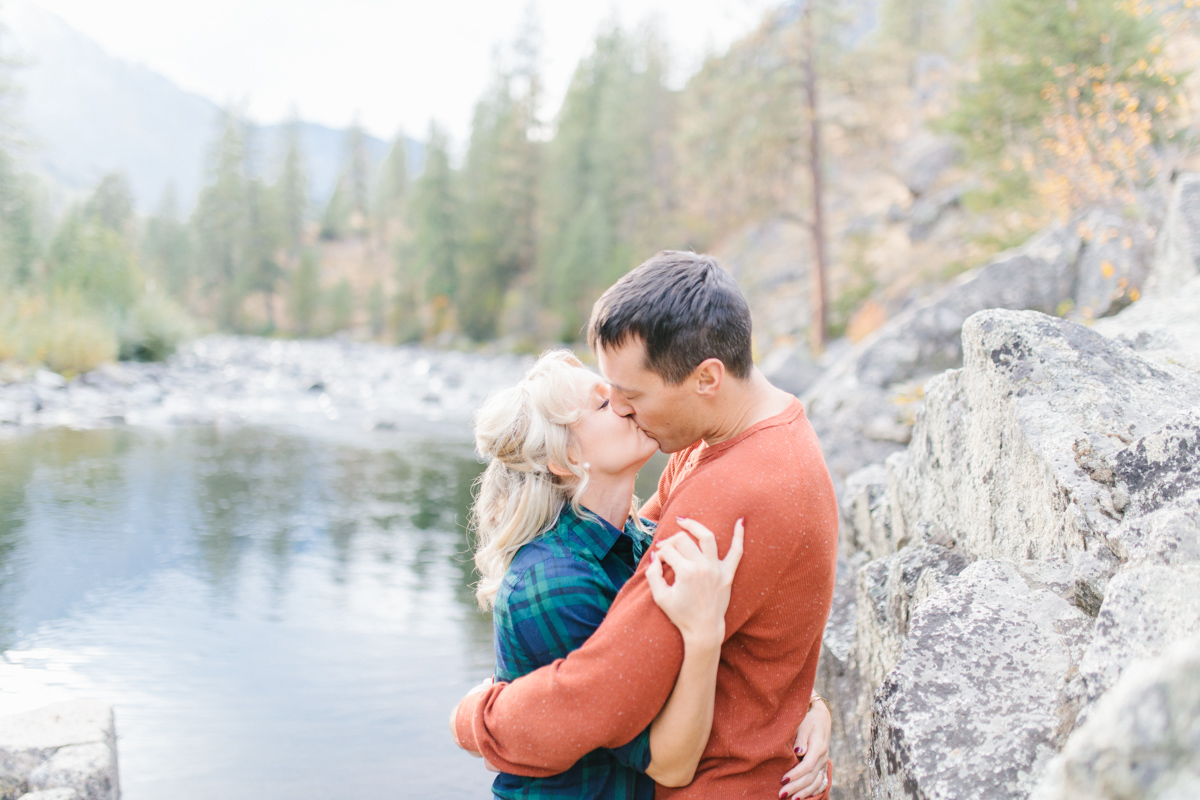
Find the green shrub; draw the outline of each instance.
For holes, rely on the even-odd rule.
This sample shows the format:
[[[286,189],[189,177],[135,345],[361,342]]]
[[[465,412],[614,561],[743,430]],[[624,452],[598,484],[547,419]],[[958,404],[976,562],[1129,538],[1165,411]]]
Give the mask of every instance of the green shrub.
[[[141,296],[133,307],[123,318],[119,327],[119,356],[121,360],[146,361],[163,361],[174,352],[179,343],[193,334],[193,327],[186,313],[174,302],[166,296],[148,291]]]

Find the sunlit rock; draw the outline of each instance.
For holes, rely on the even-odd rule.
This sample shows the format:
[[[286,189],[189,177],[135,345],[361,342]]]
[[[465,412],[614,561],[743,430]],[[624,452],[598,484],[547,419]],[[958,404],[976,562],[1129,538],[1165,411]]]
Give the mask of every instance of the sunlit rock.
[[[28,712],[0,718],[0,774],[34,792],[54,790],[74,791],[80,800],[116,800],[120,797],[114,721],[112,707],[92,699],[56,703]]]
[[[1031,800],[1124,800],[1129,797],[1150,800],[1183,800],[1200,797],[1200,635],[1177,642],[1162,657],[1133,663],[1116,684],[1096,703],[1089,719],[1072,733],[1061,753],[1049,763],[1044,777],[1031,795]]]
[[[1074,323],[1033,312],[993,310],[977,314],[964,325],[965,366],[962,370],[948,372],[927,384],[925,408],[918,420],[906,461],[892,485],[895,496],[891,522],[899,537],[913,536],[917,527],[952,536],[970,557],[1022,559],[1066,557],[1069,552],[1102,548],[1121,522],[1123,497],[1117,485],[1116,454],[1200,402],[1200,379],[1190,372],[1146,361],[1127,347]]]

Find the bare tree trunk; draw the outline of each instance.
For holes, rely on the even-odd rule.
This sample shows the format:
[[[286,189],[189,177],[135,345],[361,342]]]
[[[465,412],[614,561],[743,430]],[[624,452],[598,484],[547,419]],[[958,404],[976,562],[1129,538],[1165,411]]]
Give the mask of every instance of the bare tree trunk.
[[[811,230],[814,260],[811,276],[810,296],[811,314],[809,333],[810,345],[813,355],[820,355],[825,347],[827,322],[826,277],[827,267],[826,242],[823,212],[823,185],[821,169],[821,144],[816,81],[816,38],[814,29],[813,8],[816,0],[807,0],[804,5],[804,44],[806,51],[805,64],[806,68],[805,85],[810,126],[809,168],[811,173],[812,211]]]

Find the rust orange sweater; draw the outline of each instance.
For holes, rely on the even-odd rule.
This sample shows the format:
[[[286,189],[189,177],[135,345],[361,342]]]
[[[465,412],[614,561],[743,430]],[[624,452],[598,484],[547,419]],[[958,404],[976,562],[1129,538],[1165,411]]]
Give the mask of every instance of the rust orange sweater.
[[[782,413],[754,425],[733,439],[708,447],[700,443],[672,456],[656,494],[642,512],[659,523],[655,539],[678,533],[677,515],[697,519],[714,531],[722,557],[728,548],[736,519],[745,517],[745,552],[733,584],[718,675],[712,732],[693,783],[681,789],[658,788],[657,798],[769,797],[778,795],[781,776],[798,762],[792,751],[796,728],[805,715],[815,678],[823,630],[831,604],[836,565],[838,517],[835,496],[817,440],[798,400]],[[533,776],[561,773],[593,748],[622,746],[649,725],[667,700],[682,663],[683,649],[681,634],[654,602],[643,572],[650,561],[645,559],[621,591],[601,625],[579,650],[510,684],[498,684],[463,701],[456,715],[456,734],[461,744],[482,754],[502,771]]]

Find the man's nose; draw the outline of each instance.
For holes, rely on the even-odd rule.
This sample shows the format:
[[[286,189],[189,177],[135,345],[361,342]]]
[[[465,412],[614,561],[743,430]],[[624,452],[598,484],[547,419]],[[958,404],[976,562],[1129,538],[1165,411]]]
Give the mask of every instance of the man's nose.
[[[635,411],[628,401],[620,391],[613,389],[610,395],[610,406],[614,412],[623,417],[632,417]]]

